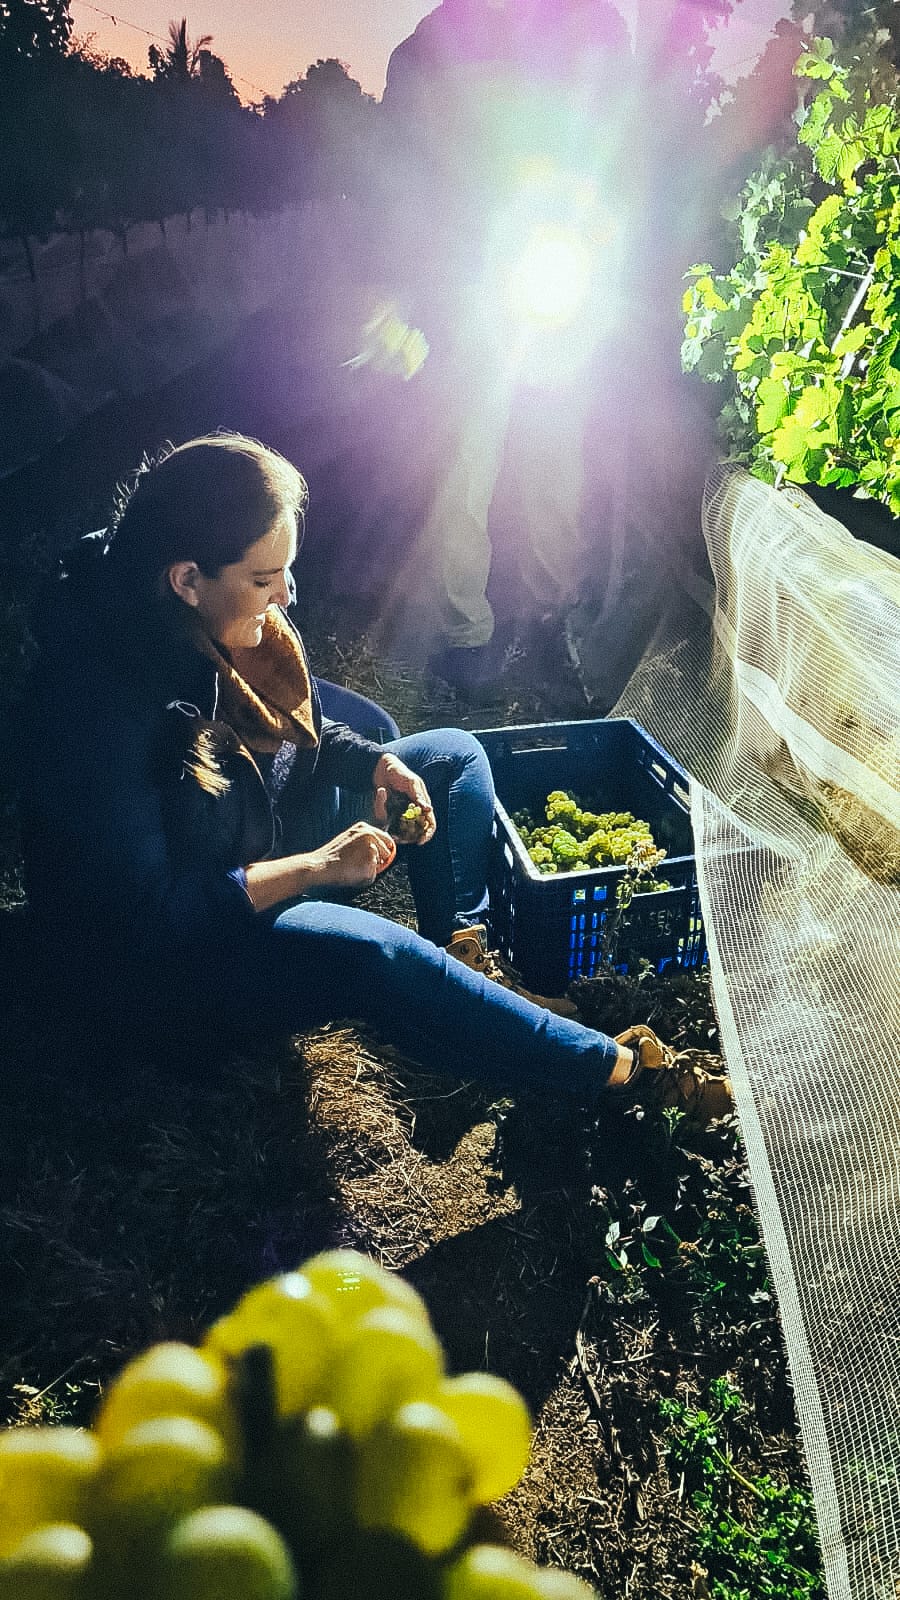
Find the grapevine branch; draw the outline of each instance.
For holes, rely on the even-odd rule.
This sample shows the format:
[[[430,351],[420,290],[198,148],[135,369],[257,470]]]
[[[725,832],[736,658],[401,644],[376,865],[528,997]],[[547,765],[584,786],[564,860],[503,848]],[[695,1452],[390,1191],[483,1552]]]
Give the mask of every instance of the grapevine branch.
[[[839,329],[831,346],[832,354],[836,351],[838,342],[851,325],[870,288],[874,278],[875,266],[873,262],[864,276],[850,304]],[[849,375],[855,360],[855,352],[850,351],[845,357],[840,369],[840,375],[842,379]]]

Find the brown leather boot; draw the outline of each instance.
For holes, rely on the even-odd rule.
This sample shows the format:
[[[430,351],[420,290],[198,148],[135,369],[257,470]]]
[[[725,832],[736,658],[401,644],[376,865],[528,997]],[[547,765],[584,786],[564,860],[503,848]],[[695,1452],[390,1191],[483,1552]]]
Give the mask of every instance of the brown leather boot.
[[[700,1051],[673,1052],[647,1025],[635,1025],[617,1036],[615,1042],[634,1052],[634,1064],[628,1078],[618,1088],[626,1098],[646,1107],[675,1107],[684,1113],[690,1125],[699,1129],[735,1111],[731,1081],[718,1059]]]
[[[468,967],[542,1008],[567,1019],[578,1019],[577,1007],[565,997],[545,997],[534,993],[525,988],[519,976],[497,951],[489,951],[486,946],[486,929],[482,924],[455,931],[445,948],[447,953]]]

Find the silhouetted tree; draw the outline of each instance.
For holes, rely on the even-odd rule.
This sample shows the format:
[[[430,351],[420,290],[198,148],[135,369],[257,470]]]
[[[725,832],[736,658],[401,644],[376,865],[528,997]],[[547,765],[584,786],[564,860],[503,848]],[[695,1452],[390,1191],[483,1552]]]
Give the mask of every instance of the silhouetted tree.
[[[359,188],[366,137],[371,126],[375,102],[350,75],[347,66],[336,58],[319,59],[300,77],[289,82],[278,99],[267,98],[262,106],[266,127],[275,144],[274,158],[288,192],[297,200],[315,194],[331,194],[355,191]]]
[[[164,50],[152,45],[148,54],[154,74],[154,99],[148,110],[150,123],[159,122],[158,159],[145,165],[143,187],[145,204],[164,228],[165,215],[177,211],[188,213],[200,205],[208,215],[220,209],[235,209],[246,200],[246,160],[242,158],[241,147],[245,125],[252,120],[252,114],[244,110],[223,61],[210,50],[211,35],[190,39],[186,18],[169,23],[169,44]]]
[[[186,18],[170,23],[168,44],[151,50],[152,77],[134,76],[126,63],[92,47],[90,40],[71,44],[68,0],[0,0],[0,236],[20,239],[33,279],[35,275],[33,240],[65,227],[79,237],[82,266],[87,232],[100,226],[116,233],[127,251],[128,230],[137,222],[155,220],[165,232],[165,218],[177,213],[251,210],[258,214],[315,193],[342,193],[357,183],[374,102],[337,60],[320,60],[286,88],[283,98],[256,109],[242,106],[224,61],[210,50],[211,36],[190,37]]]
[[[782,18],[777,24],[752,72],[738,80],[728,100],[723,103],[720,116],[709,123],[709,136],[715,143],[729,191],[738,188],[761,150],[768,144],[795,146],[797,130],[792,118],[801,97],[801,85],[793,75],[793,67],[805,45],[806,36],[797,23]]]
[[[67,59],[65,75],[59,85],[68,140],[60,176],[66,183],[58,214],[79,237],[82,259],[86,232],[101,226],[121,234],[135,218],[134,154],[140,118],[135,112],[147,80],[135,79],[127,62],[80,45]]]
[[[199,52],[196,80],[205,94],[222,105],[238,106],[240,103],[238,94],[222,59],[204,47]]]
[[[15,58],[31,60],[63,55],[71,33],[72,22],[69,12],[69,0],[0,0],[0,72],[5,59]]]
[[[173,20],[169,24],[169,43],[162,51],[156,44],[151,44],[148,51],[148,58],[155,77],[178,83],[187,83],[200,74],[201,66],[201,56],[212,43],[212,35],[203,35],[193,41],[189,39],[187,31],[187,19],[183,18],[178,22]]]
[[[870,56],[871,65],[868,73],[875,92],[884,98],[895,92],[895,74],[900,71],[900,8],[894,0],[794,0],[793,13],[798,22],[809,22],[809,34],[832,39],[840,57],[847,60],[856,54]],[[871,60],[878,53],[879,70]]]
[[[701,112],[719,95],[723,86],[722,79],[712,68],[716,34],[725,26],[739,0],[638,0],[635,31],[636,56],[645,82],[659,89],[673,89],[677,95],[684,95],[696,113]]]
[[[30,236],[44,234],[53,226],[60,193],[60,169],[65,160],[66,144],[65,129],[60,125],[58,83],[65,70],[65,50],[72,26],[67,0],[0,0],[0,217],[0,231],[21,241],[31,278],[36,276]]]
[[[72,37],[69,44],[69,56],[84,63],[98,73],[110,73],[120,77],[130,78],[134,75],[131,65],[125,58],[112,55],[94,44],[95,35],[91,34],[86,36]]]

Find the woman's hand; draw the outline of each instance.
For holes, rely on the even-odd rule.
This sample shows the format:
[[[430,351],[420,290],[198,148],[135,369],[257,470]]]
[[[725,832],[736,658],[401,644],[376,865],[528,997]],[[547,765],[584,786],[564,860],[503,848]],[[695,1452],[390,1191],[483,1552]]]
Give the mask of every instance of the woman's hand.
[[[367,886],[392,863],[396,855],[397,844],[388,833],[366,822],[358,822],[353,824],[323,846],[304,854],[303,860],[310,876],[306,893],[317,885],[350,888]]]
[[[418,843],[424,844],[433,837],[436,829],[436,822],[429,794],[421,778],[395,756],[386,753],[379,759],[373,774],[373,786],[375,791],[374,812],[376,822],[383,825],[388,819],[388,795],[401,795],[406,802],[418,806],[422,812]]]
[[[316,850],[254,863],[246,867],[246,890],[255,910],[266,910],[286,900],[295,899],[307,894],[315,895],[318,889],[327,887],[360,888],[371,884],[379,873],[389,866],[396,856],[396,842],[385,832],[365,822],[357,822]]]

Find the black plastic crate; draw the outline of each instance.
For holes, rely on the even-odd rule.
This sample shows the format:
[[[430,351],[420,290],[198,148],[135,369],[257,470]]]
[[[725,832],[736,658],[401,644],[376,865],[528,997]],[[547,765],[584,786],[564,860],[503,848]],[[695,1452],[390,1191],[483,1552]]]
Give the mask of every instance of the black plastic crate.
[[[509,815],[526,808],[538,817],[551,789],[567,790],[598,811],[629,811],[648,822],[657,844],[668,852],[658,872],[673,885],[672,889],[634,896],[618,928],[613,960],[621,967],[646,959],[660,972],[673,963],[686,969],[703,963],[707,957],[694,860],[687,776],[671,756],[632,719],[606,719],[577,722],[540,724],[481,731],[476,734],[489,756],[497,794],[490,872],[491,942],[518,970],[529,987],[546,994],[561,994],[575,977],[592,976],[604,960],[604,936],[608,916],[616,910],[616,891],[626,869],[622,866],[544,875],[533,865]]]

